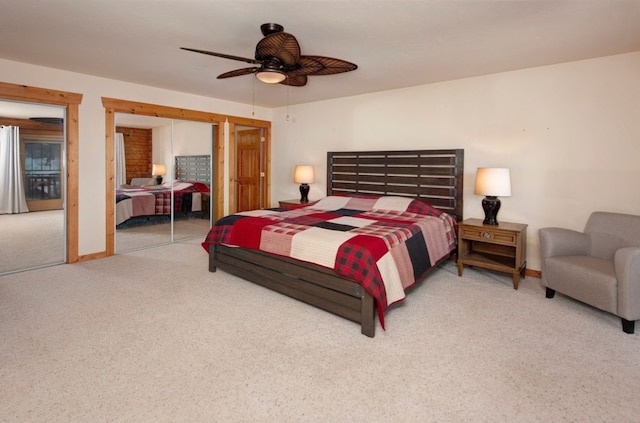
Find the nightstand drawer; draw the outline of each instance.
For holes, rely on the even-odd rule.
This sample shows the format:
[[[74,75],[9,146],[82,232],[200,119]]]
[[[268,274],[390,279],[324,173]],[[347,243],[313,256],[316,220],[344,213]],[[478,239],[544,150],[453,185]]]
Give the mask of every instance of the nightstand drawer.
[[[517,241],[517,235],[516,233],[497,230],[473,227],[461,226],[460,229],[460,238],[469,239],[480,241],[489,241],[493,243],[498,243],[506,245],[516,245]]]
[[[496,226],[485,225],[481,219],[467,219],[459,224],[458,231],[458,273],[461,277],[464,265],[473,266],[512,274],[513,286],[517,290],[520,277],[526,271],[526,224],[503,222]]]

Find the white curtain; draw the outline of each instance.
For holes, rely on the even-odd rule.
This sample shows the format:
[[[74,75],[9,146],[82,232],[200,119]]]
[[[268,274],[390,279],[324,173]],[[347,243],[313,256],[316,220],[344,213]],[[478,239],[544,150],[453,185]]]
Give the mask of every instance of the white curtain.
[[[126,163],[125,159],[124,136],[122,133],[115,133],[115,181],[116,187],[126,184]]]
[[[20,156],[19,127],[9,126],[0,126],[0,214],[24,213],[29,211],[27,207]]]

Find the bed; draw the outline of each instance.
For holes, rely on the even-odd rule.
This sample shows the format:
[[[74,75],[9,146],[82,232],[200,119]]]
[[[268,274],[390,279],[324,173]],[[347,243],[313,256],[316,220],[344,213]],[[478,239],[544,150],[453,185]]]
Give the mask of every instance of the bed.
[[[139,184],[124,185],[117,188],[115,196],[116,200],[115,212],[116,228],[121,229],[128,227],[167,222],[171,217],[173,211],[174,217],[203,216],[203,210],[209,210],[208,206],[210,187],[211,168],[209,155],[199,155],[195,156],[175,156],[175,179],[156,186],[155,179],[147,179],[147,183]],[[144,182],[145,178],[133,178]]]
[[[209,270],[215,272],[217,268],[361,324],[361,334],[374,337],[376,309],[381,325],[384,329],[384,313],[389,306],[404,299],[404,292],[398,292],[392,285],[389,293],[385,279],[394,273],[393,266],[399,262],[394,255],[403,249],[388,239],[393,237],[386,227],[380,230],[386,234],[373,243],[377,246],[374,253],[354,254],[349,248],[354,247],[354,239],[375,238],[369,228],[362,233],[362,227],[370,227],[368,219],[378,222],[387,221],[393,226],[401,226],[403,231],[415,234],[417,227],[442,225],[446,234],[431,235],[423,233],[422,237],[448,238],[446,247],[424,260],[429,265],[422,264],[411,270],[395,269],[395,275],[413,273],[414,280],[408,284],[406,278],[399,277],[401,286],[408,289],[425,276],[429,270],[451,257],[456,251],[455,228],[445,228],[462,220],[462,194],[464,151],[460,149],[441,150],[346,152],[327,152],[327,197],[306,206],[296,206],[252,211],[224,217],[216,223],[203,243],[209,255]],[[323,214],[329,215],[331,221],[319,225],[344,225],[348,229],[332,227],[330,232],[337,232],[342,241],[327,241],[334,246],[331,254],[318,253],[319,259],[312,253],[298,253],[309,250],[309,245],[298,243],[298,238],[313,238],[322,232],[313,233],[318,224],[314,219]],[[261,251],[262,238],[284,238],[286,247],[271,247]],[[364,268],[361,263],[343,265],[340,269],[334,264],[363,254],[370,267]],[[372,274],[383,282],[363,283],[362,274]],[[359,235],[351,233],[354,225]],[[281,221],[275,226],[268,221]],[[263,234],[252,239],[251,234]],[[240,229],[233,231],[236,223]],[[307,226],[315,226],[309,232]]]
[[[203,193],[209,193],[209,186],[198,182],[177,180],[172,182],[167,182],[160,185],[135,187],[136,186],[123,186],[116,190],[116,227],[120,228],[139,225],[144,223],[148,224],[160,221],[162,217],[169,218],[173,210],[174,216],[187,216],[202,211]]]

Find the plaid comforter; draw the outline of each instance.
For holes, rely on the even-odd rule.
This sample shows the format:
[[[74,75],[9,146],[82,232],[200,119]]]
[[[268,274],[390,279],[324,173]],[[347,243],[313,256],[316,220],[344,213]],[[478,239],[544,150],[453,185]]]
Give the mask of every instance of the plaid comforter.
[[[405,289],[413,285],[428,270],[453,251],[456,245],[456,222],[452,217],[422,201],[399,197],[361,197],[331,196],[302,207],[290,207],[242,212],[222,218],[215,223],[202,245],[208,252],[211,245],[224,244],[259,250],[308,262],[332,269],[338,274],[358,282],[376,301],[380,321],[384,327],[383,314],[390,305],[405,298]]]
[[[209,192],[209,188],[202,183],[192,182],[174,181],[173,184],[169,183],[161,185],[148,187],[139,187],[123,186],[116,190],[116,225],[121,224],[131,217],[161,215],[171,215],[172,195],[174,211],[180,213],[185,213],[201,210],[200,196],[194,197],[197,193]]]

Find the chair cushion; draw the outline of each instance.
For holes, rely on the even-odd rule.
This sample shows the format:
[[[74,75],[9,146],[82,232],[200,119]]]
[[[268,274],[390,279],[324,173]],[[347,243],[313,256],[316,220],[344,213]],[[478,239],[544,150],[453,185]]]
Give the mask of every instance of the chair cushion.
[[[546,280],[549,287],[563,294],[608,312],[616,314],[617,310],[617,282],[613,261],[587,256],[558,256],[545,259]]]
[[[584,232],[590,236],[591,240],[591,255],[603,259],[612,260],[615,253],[619,248],[631,246],[640,246],[640,216],[606,212],[593,212],[587,221]]]

